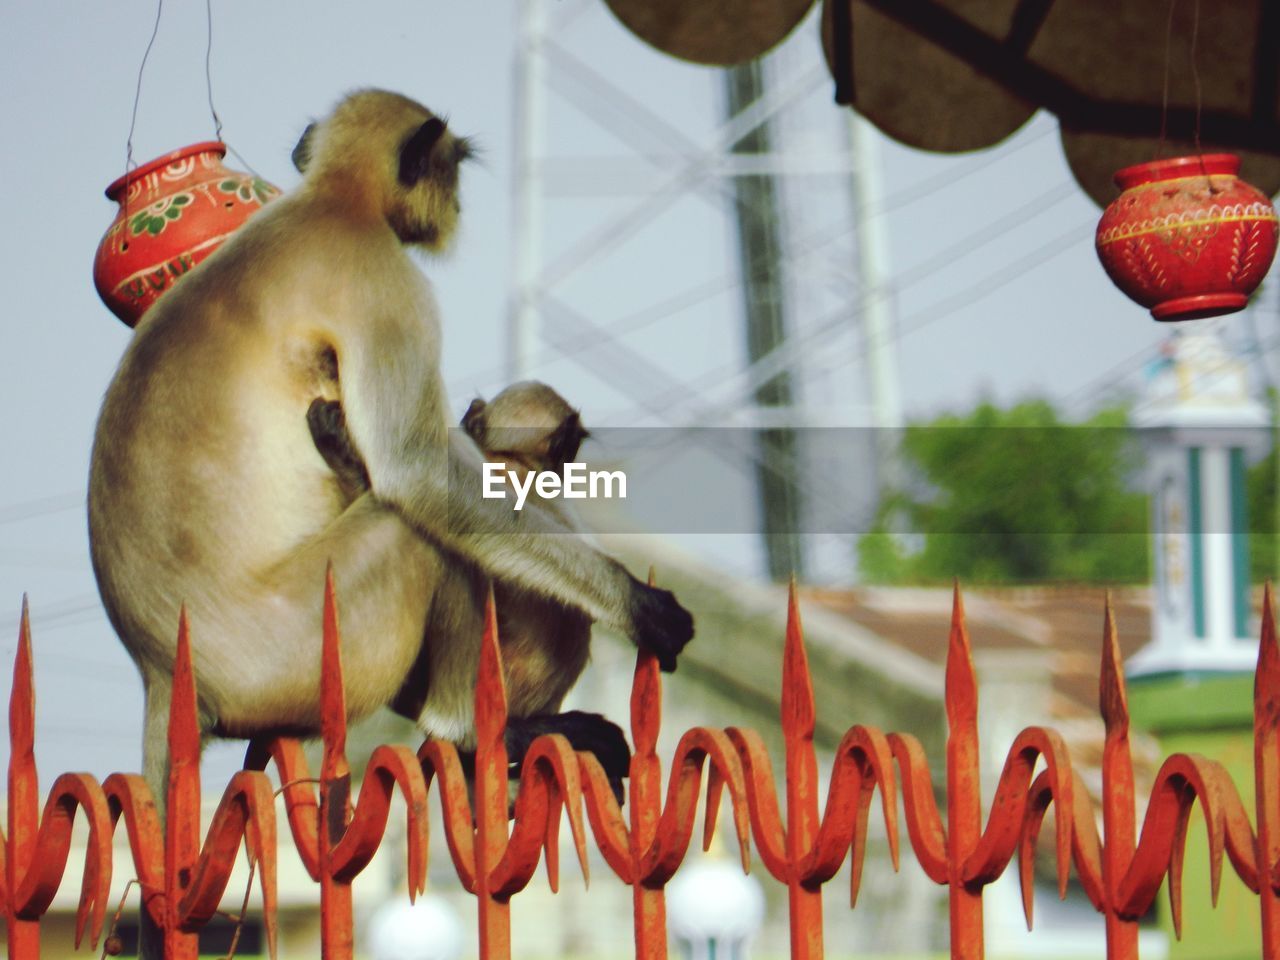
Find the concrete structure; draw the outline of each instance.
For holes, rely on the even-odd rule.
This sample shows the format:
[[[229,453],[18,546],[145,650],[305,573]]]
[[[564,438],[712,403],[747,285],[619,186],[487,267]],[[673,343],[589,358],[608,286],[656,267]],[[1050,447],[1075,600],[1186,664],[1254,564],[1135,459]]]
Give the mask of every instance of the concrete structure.
[[[1248,531],[1246,522],[1245,473],[1247,455],[1266,443],[1269,419],[1264,405],[1250,395],[1244,362],[1229,355],[1212,327],[1174,336],[1166,360],[1151,379],[1149,400],[1135,412],[1135,425],[1145,433],[1148,446],[1157,605],[1153,611],[1153,641],[1127,664],[1131,676],[1190,671],[1251,671],[1256,660],[1257,628],[1249,607]]]
[[[1252,806],[1252,691],[1260,624],[1251,597],[1245,475],[1247,457],[1268,444],[1268,410],[1250,393],[1245,362],[1227,352],[1213,324],[1198,324],[1173,336],[1164,361],[1151,377],[1148,400],[1137,410],[1136,425],[1148,431],[1148,464],[1152,496],[1155,579],[1151,642],[1127,662],[1133,722],[1158,737],[1163,753],[1197,753],[1216,758],[1228,768],[1248,806]],[[1171,943],[1170,957],[1226,960],[1260,955],[1257,899],[1233,876],[1225,876],[1218,910],[1209,910],[1208,855],[1202,843],[1188,843],[1184,900],[1190,909],[1182,941]],[[1172,930],[1167,908],[1162,909],[1162,924]]]

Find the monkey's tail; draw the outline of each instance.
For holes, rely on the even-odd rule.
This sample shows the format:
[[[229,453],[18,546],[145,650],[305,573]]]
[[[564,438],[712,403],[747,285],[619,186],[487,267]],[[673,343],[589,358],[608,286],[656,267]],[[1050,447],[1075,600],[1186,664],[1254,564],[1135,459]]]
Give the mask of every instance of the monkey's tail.
[[[146,685],[143,749],[143,777],[151,793],[162,831],[165,823],[170,762],[168,739],[172,686],[170,678],[152,676]],[[164,960],[164,944],[163,931],[153,920],[148,910],[144,908],[140,912],[139,935],[139,960]]]
[[[168,743],[168,731],[172,693],[171,683],[166,679],[151,678],[146,687],[143,750],[143,777],[151,793],[162,826],[164,822],[170,762]]]

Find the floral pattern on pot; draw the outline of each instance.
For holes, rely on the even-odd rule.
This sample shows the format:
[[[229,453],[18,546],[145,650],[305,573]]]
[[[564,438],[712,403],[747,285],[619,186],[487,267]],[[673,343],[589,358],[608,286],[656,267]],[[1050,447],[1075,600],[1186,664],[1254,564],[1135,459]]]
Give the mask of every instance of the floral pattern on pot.
[[[131,219],[130,224],[132,234],[136,236],[145,232],[153,236],[159,235],[168,223],[181,217],[183,208],[192,202],[192,195],[183,193],[171,196],[154,203]]]
[[[279,195],[280,191],[270,184],[256,176],[246,178],[228,179],[218,184],[218,189],[224,193],[236,195],[242,202],[264,204]]]

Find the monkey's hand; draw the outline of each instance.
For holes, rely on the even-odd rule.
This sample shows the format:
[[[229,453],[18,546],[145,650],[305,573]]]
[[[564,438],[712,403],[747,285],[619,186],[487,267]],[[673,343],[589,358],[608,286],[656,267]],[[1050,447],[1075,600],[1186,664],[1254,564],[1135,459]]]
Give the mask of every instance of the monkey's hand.
[[[677,666],[676,658],[695,633],[692,615],[681,606],[672,592],[637,581],[633,584],[632,619],[634,630],[631,638],[639,648],[652,652],[657,658],[662,672],[674,672]]]

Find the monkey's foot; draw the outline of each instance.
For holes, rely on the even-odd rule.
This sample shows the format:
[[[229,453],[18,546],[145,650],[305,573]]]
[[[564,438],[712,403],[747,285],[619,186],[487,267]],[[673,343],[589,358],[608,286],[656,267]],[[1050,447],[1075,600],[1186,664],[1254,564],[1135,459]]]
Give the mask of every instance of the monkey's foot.
[[[356,448],[346,426],[345,413],[339,401],[319,398],[312,401],[307,413],[307,419],[314,444],[326,463],[336,475],[341,483],[355,495],[368,490],[370,486],[369,476],[364,462]]]
[[[566,736],[575,751],[587,751],[593,753],[601,764],[620,805],[624,802],[623,779],[629,774],[630,750],[621,728],[599,714],[571,711],[559,714],[548,714],[509,719],[505,739],[510,762],[518,768],[534,739],[543,734],[558,733]]]

